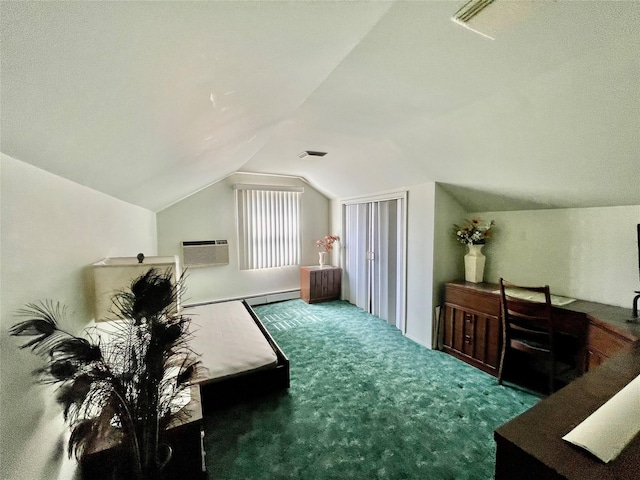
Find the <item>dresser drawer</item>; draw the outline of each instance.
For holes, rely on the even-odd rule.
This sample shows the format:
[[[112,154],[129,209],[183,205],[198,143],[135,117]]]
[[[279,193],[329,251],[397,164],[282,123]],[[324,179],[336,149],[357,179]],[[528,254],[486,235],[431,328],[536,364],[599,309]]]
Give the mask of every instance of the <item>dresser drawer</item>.
[[[595,350],[606,357],[609,357],[623,349],[631,346],[631,342],[627,339],[616,334],[604,328],[598,324],[592,322],[589,324],[588,339],[588,349],[591,351]]]
[[[342,272],[341,268],[329,266],[321,267],[310,266],[312,267],[301,267],[300,271],[301,287],[301,298],[308,303],[314,303],[331,300],[339,299],[341,292],[341,276]]]
[[[447,284],[445,288],[445,297],[447,303],[458,306],[468,311],[478,312],[489,316],[500,317],[500,297],[496,294],[465,288],[464,286],[455,284]]]
[[[495,376],[499,364],[500,344],[500,322],[498,318],[463,309],[447,302],[445,306],[445,312],[443,338],[443,350]]]

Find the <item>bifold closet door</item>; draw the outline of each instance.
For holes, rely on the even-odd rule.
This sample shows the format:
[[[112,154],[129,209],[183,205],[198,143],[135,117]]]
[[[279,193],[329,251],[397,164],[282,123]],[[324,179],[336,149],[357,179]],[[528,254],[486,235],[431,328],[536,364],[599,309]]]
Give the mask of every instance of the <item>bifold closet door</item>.
[[[345,273],[346,281],[345,298],[357,306],[399,328],[404,330],[404,277],[403,273],[404,237],[404,212],[401,199],[345,205]]]
[[[370,242],[370,211],[369,204],[352,204],[346,206],[345,217],[345,225],[344,246],[345,256],[344,277],[345,283],[344,296],[349,302],[368,311],[369,297],[369,269],[367,255]]]

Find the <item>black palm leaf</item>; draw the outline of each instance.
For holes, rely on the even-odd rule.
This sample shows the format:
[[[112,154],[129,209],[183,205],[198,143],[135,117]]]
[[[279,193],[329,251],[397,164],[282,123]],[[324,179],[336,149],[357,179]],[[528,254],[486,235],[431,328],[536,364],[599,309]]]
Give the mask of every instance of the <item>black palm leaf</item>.
[[[102,360],[102,353],[99,345],[91,344],[87,339],[76,337],[70,337],[59,342],[51,348],[50,355],[55,358],[61,360],[66,360],[82,364],[87,364],[93,362]]]
[[[74,415],[69,415],[71,427],[71,435],[69,439],[68,452],[69,458],[73,455],[80,459],[86,452],[91,450],[107,439],[113,439],[114,435],[118,437],[126,437],[124,433],[130,431],[130,422],[119,418],[122,413],[122,402],[111,384],[106,383],[98,384],[93,382],[82,406],[76,410]],[[119,430],[114,431],[113,418],[120,420],[122,424]]]
[[[187,385],[195,378],[197,370],[197,362],[191,362],[189,365],[182,369],[180,373],[176,378],[176,387]]]
[[[113,410],[109,408],[102,408],[98,416],[90,417],[85,417],[71,425],[71,434],[69,438],[68,451],[69,458],[73,455],[77,458],[81,458],[85,452],[90,451],[97,446],[102,439],[106,439],[113,436],[114,434],[110,421],[113,416]]]
[[[63,413],[65,421],[67,421],[69,416],[69,412],[73,405],[78,410],[85,401],[86,401],[91,389],[92,383],[95,380],[89,375],[85,374],[83,375],[79,375],[72,381],[61,387],[56,398],[58,402],[63,406]]]
[[[129,290],[120,292],[113,299],[116,311],[114,312],[118,317],[131,318],[137,321],[159,315],[168,308],[175,304],[177,299],[178,288],[173,281],[173,273],[170,269],[163,273],[159,273],[156,269],[152,268],[143,275],[133,281]]]
[[[31,347],[33,351],[39,354],[46,353],[60,341],[69,337],[69,334],[59,329],[58,324],[58,320],[64,317],[67,310],[58,303],[54,305],[50,300],[39,304],[31,303],[24,308],[18,311],[18,315],[29,319],[18,323],[9,328],[10,335],[15,336],[31,336],[35,338],[20,346],[20,348],[26,348]]]

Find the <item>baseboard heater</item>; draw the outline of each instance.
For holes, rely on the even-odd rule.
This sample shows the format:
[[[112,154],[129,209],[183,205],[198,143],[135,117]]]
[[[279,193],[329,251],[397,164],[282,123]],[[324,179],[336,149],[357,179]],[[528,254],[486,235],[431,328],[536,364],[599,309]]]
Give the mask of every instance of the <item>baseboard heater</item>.
[[[222,299],[192,303],[183,305],[185,308],[209,304],[212,303],[219,303],[233,301],[246,300],[247,303],[252,306],[260,305],[300,298],[300,292],[299,288],[294,290],[291,290],[252,295],[240,297],[231,297]]]
[[[183,263],[185,267],[201,267],[229,265],[229,248],[227,240],[209,240],[205,241],[182,241]]]

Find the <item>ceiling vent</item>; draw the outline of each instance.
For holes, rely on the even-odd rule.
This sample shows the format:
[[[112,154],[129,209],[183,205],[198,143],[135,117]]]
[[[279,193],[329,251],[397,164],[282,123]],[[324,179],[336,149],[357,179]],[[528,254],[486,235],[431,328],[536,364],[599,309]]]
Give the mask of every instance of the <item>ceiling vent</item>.
[[[471,0],[458,10],[450,20],[472,31],[492,40],[500,33],[522,22],[531,16],[534,10],[544,4],[552,2],[517,1],[499,0]]]
[[[304,151],[299,154],[298,153],[298,157],[302,159],[308,156],[322,157],[326,155],[327,153],[328,152],[324,152],[307,150],[308,151]]]

